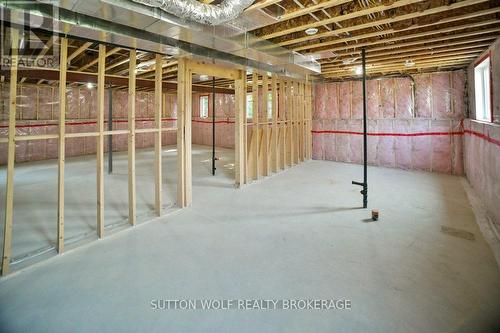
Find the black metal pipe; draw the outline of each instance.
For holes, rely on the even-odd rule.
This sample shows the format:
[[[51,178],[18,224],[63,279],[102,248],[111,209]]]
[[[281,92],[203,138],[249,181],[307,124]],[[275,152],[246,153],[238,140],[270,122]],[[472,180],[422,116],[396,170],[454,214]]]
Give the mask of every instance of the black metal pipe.
[[[108,90],[108,131],[112,131],[113,127],[112,126],[112,101],[113,103],[112,96],[112,90],[110,87]],[[113,159],[112,152],[113,154],[112,143],[112,135],[108,135],[108,174],[111,174],[113,169]]]
[[[215,128],[215,77],[213,77],[212,80],[212,175],[215,175],[216,166],[215,165],[216,158],[215,154],[215,133],[216,135]]]
[[[363,187],[361,193],[363,196],[363,208],[367,208],[368,200],[368,195],[367,172],[367,107],[366,84],[366,61],[365,48],[362,48],[362,81],[363,103],[363,169],[363,182],[352,181],[352,184],[358,185]]]

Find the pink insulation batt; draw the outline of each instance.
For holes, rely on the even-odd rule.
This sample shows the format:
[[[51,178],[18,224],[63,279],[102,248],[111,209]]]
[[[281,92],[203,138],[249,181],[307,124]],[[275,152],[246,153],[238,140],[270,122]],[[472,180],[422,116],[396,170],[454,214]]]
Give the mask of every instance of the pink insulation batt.
[[[487,209],[489,217],[495,224],[500,225],[500,209],[497,208],[500,201],[500,126],[492,124],[481,123],[466,119],[464,123],[465,134],[464,139],[465,144],[464,148],[465,164],[465,172],[469,182],[481,199]]]
[[[461,126],[465,111],[464,99],[465,93],[465,72],[461,70],[444,72],[367,80],[368,152],[368,163],[380,166],[430,171],[460,175],[464,173],[463,164],[463,130]],[[315,85],[314,92],[320,95],[320,101],[316,101],[313,116],[313,158],[355,163],[362,163],[362,127],[361,123],[362,113],[362,88],[360,80],[335,83],[319,83]],[[332,106],[338,105],[339,112],[325,112],[332,107],[324,102],[331,100]],[[329,88],[336,85],[337,89]]]
[[[59,93],[57,87],[19,85],[18,89],[19,99],[16,111],[16,135],[33,135],[58,134]],[[66,92],[66,133],[80,133],[95,132],[97,128],[97,89],[78,88],[68,86]],[[24,162],[58,158],[58,139],[22,141],[16,142],[16,162]],[[152,93],[138,92],[136,99],[136,128],[152,128],[154,124],[154,99]],[[114,90],[113,95],[113,130],[128,129],[128,92]],[[92,154],[96,154],[96,137],[82,137],[80,138],[67,138],[65,142],[65,153],[67,157],[71,157]],[[163,127],[175,129],[176,105],[176,95],[165,95],[166,104],[163,109]],[[154,146],[154,133],[137,133],[136,138],[136,148],[150,148]],[[113,151],[126,151],[128,147],[127,135],[113,135]],[[8,117],[8,108],[3,106],[0,110],[0,137],[7,137]],[[163,145],[176,144],[176,131],[162,133]],[[0,143],[0,164],[5,165],[7,161],[7,147],[6,143]],[[8,84],[1,85],[2,101],[8,100]],[[108,96],[106,92],[105,97],[105,129],[107,129],[108,105]],[[107,138],[105,138],[105,151],[107,151]]]

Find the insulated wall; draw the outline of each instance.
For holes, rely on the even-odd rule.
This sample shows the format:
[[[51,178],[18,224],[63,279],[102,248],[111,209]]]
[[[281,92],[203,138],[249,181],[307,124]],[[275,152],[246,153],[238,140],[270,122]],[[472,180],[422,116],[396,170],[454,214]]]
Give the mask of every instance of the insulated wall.
[[[16,136],[33,135],[56,134],[58,126],[59,103],[58,88],[46,85],[19,85],[16,115]],[[97,90],[93,89],[74,87],[68,87],[67,91],[66,120],[66,133],[73,133],[92,132],[96,131]],[[57,139],[48,140],[22,141],[16,141],[16,163],[58,158]],[[136,128],[152,128],[154,124],[154,94],[147,92],[136,92]],[[113,90],[112,104],[113,122],[113,130],[123,130],[127,129],[128,92],[124,90]],[[65,148],[67,157],[96,154],[96,137],[91,137],[67,138]],[[176,96],[164,94],[164,104],[162,115],[164,128],[175,128],[176,108]],[[2,84],[0,90],[2,95],[0,109],[0,137],[7,137],[8,121],[8,84]],[[146,148],[153,147],[154,133],[138,133],[136,137],[136,148]],[[113,141],[113,151],[127,151],[127,136],[117,136]],[[176,144],[176,131],[163,131],[162,145]],[[7,143],[0,143],[0,165],[6,164],[7,152]],[[108,129],[108,92],[105,91],[105,128]],[[105,142],[106,152],[108,147]]]
[[[215,111],[216,146],[228,148],[234,148],[235,142],[235,131],[234,127],[235,119],[235,96],[230,94],[223,94],[215,93]],[[208,145],[212,145],[212,123],[213,107],[212,94],[206,94],[194,93],[192,99],[192,112],[193,116],[192,123],[192,144]],[[204,118],[200,117],[200,97],[207,96],[209,109],[208,112],[208,117]]]
[[[496,225],[498,230],[500,230],[500,210],[499,206],[500,200],[500,95],[499,91],[500,83],[500,39],[497,39],[495,43],[483,54],[468,67],[469,107],[469,114],[471,119],[465,120],[465,173],[469,182],[488,210],[488,213]],[[490,55],[492,94],[491,99],[492,103],[493,123],[482,122],[474,120],[475,116],[474,65],[486,55]]]
[[[368,154],[368,163],[372,165],[429,171],[460,175],[463,174],[463,139],[462,122],[465,112],[465,72],[460,70],[451,72],[442,72],[402,77],[397,77],[367,80]],[[363,149],[362,124],[363,110],[362,81],[345,81],[340,82],[316,84],[314,89],[313,140],[313,159],[358,163],[362,163]]]

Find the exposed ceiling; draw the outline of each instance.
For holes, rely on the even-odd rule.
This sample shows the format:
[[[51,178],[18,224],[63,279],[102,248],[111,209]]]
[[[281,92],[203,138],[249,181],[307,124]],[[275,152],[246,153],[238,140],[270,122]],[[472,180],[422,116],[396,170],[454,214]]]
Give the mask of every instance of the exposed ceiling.
[[[286,8],[286,13],[277,23],[260,28],[250,32],[261,38],[291,50],[320,58],[323,78],[339,79],[357,76],[356,70],[361,64],[360,54],[362,46],[366,48],[367,58],[367,74],[412,73],[422,71],[460,68],[464,67],[482,52],[499,36],[500,26],[500,0],[472,0],[456,1],[434,0],[407,0],[389,1],[359,0],[355,1],[339,0],[281,0],[280,5]],[[304,32],[309,28],[317,28],[317,33],[309,36]]]
[[[367,74],[380,75],[464,68],[488,47],[500,34],[500,0],[465,0],[461,1],[427,0],[376,1],[372,0],[264,0],[254,3],[253,8],[268,8],[267,14],[280,13],[274,23],[251,31],[256,36],[290,50],[315,57],[321,64],[321,76],[326,79],[343,79],[359,77],[357,71],[361,63],[360,55],[362,47],[366,47],[367,61]],[[70,70],[95,73],[97,69],[97,43],[71,39],[69,45]],[[113,46],[107,46],[106,74],[128,75],[128,50]],[[137,78],[148,79],[154,78],[153,54],[139,51],[138,56]],[[177,74],[177,60],[166,57],[163,72],[163,82],[175,82]],[[46,36],[48,50],[59,45],[58,37]],[[231,88],[231,81],[218,79],[215,86],[222,88]],[[194,78],[200,85],[211,85],[211,78]],[[316,28],[318,33],[312,35],[305,34],[305,29]],[[22,82],[40,83],[44,80],[28,80],[23,77]],[[216,4],[218,0],[199,0]],[[274,7],[281,7],[281,12]]]

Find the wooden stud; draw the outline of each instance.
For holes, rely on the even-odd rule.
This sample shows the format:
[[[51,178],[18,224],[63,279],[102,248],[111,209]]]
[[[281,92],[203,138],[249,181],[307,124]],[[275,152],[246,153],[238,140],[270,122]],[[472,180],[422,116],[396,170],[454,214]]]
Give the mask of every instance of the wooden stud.
[[[58,146],[59,150],[58,165],[58,208],[57,247],[58,254],[64,252],[64,207],[65,203],[64,198],[64,182],[65,160],[65,126],[66,104],[66,81],[67,59],[67,50],[68,42],[67,38],[61,38],[60,63],[59,94],[60,103],[59,126],[59,135]]]
[[[129,220],[130,225],[136,225],[136,186],[135,153],[135,118],[136,74],[135,72],[136,68],[136,50],[134,49],[130,51],[129,76],[128,99],[128,132],[129,130],[128,139],[128,190]]]
[[[269,85],[267,72],[264,72],[262,82],[262,110],[263,114],[262,115],[263,129],[262,140],[261,144],[262,150],[261,150],[263,158],[262,164],[264,165],[262,170],[263,176],[267,176],[270,174],[269,151],[269,128],[268,105],[268,93]]]
[[[286,112],[286,94],[285,81],[283,77],[280,77],[279,96],[279,116],[281,133],[280,134],[280,169],[285,169],[286,167],[286,116],[285,118]]]
[[[155,139],[155,210],[157,215],[161,217],[162,211],[162,132],[161,134],[162,125],[162,64],[163,60],[161,54],[156,54],[155,88],[154,96],[155,104],[155,124],[158,131],[154,133]]]
[[[273,172],[278,172],[279,167],[278,162],[279,164],[279,159],[278,136],[278,128],[277,124],[278,118],[278,103],[277,80],[277,75],[273,74],[271,79],[272,101],[272,121],[271,144],[271,163]]]
[[[186,198],[185,197],[186,206],[190,206],[192,202],[192,71],[190,67],[190,62],[187,62],[189,66],[186,71],[186,89],[185,126],[185,143],[186,147],[185,152],[186,170],[185,179],[186,188],[185,192]]]
[[[18,61],[19,31],[16,29],[10,28],[11,40],[11,62],[12,64],[10,73],[9,102],[8,145],[7,170],[6,191],[5,218],[4,229],[3,251],[2,266],[2,275],[6,275],[9,273],[11,256],[13,219],[14,175],[15,153],[15,142],[14,140],[16,132],[15,126],[16,122],[17,92],[17,77]]]
[[[253,164],[252,167],[253,171],[254,179],[258,179],[260,175],[259,160],[259,139],[260,135],[259,126],[259,119],[258,104],[259,100],[258,87],[258,76],[256,72],[253,72],[252,77],[252,108],[253,114],[252,139],[253,153],[252,160]]]
[[[105,89],[105,74],[106,46],[103,44],[99,44],[98,67],[97,98],[98,105],[97,114],[97,129],[98,133],[97,140],[97,147],[96,152],[97,156],[96,160],[97,164],[97,168],[96,172],[97,178],[97,233],[99,238],[104,237],[104,180],[104,134],[103,136],[104,126],[105,100],[104,101]]]
[[[292,145],[291,140],[292,142],[292,102],[291,83],[291,79],[286,79],[286,88],[285,92],[286,100],[286,120],[285,124],[286,132],[286,143],[285,158],[286,167],[290,167],[292,164],[292,153],[291,149]]]
[[[235,182],[236,186],[241,187],[245,182],[245,178],[246,167],[245,163],[246,149],[245,125],[246,119],[246,71],[240,71],[240,77],[235,82]]]
[[[312,157],[312,85],[310,81],[309,81],[307,85],[306,93],[307,95],[307,117],[308,125],[306,135],[308,139],[307,145],[308,149],[307,159],[310,160]]]
[[[184,208],[186,206],[185,195],[185,190],[186,186],[185,181],[186,166],[185,155],[185,127],[186,119],[185,121],[186,95],[186,61],[185,57],[178,60],[178,74],[177,97],[177,139],[177,148],[178,170],[177,200],[177,203],[180,208]]]
[[[305,119],[304,118],[304,107],[305,103],[304,98],[305,98],[304,91],[304,83],[300,82],[299,85],[299,92],[300,90],[299,99],[299,129],[298,133],[299,149],[299,162],[303,162],[304,160],[304,153],[305,149],[304,144],[304,129],[305,131],[304,123]]]
[[[177,100],[178,98],[178,117],[177,115],[178,131],[177,145],[178,153],[178,204],[181,208],[190,205],[192,200],[191,149],[191,123],[192,113],[191,109],[192,97],[192,73],[189,66],[190,66],[189,60],[183,58],[178,61],[179,68]]]
[[[290,157],[290,161],[292,166],[296,164],[296,155],[295,151],[296,147],[296,123],[297,97],[296,99],[297,93],[297,87],[294,81],[290,79],[291,88],[289,92],[290,96],[290,109],[291,113],[290,132],[290,150],[291,154]]]

